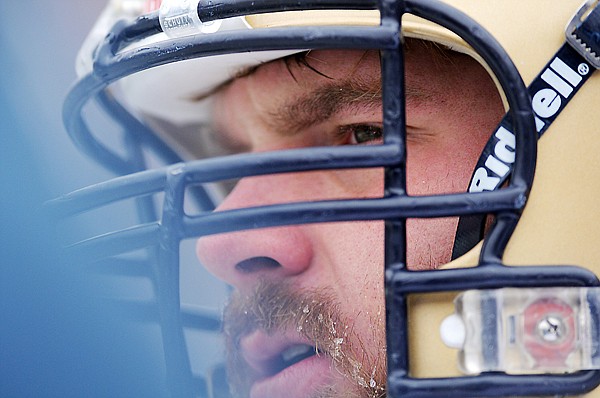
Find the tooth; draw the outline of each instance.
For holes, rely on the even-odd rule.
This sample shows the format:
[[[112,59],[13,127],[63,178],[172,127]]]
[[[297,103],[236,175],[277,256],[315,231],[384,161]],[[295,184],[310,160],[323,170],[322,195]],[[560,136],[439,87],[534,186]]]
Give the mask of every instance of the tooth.
[[[288,362],[297,357],[301,355],[303,355],[314,349],[312,346],[301,344],[303,345],[295,345],[288,348],[281,353],[281,355],[282,359],[286,362]]]

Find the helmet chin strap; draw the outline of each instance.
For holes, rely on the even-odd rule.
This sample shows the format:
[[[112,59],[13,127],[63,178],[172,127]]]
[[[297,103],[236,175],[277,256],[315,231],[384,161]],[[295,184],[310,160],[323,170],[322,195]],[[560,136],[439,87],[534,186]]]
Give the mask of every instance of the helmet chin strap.
[[[581,87],[591,76],[595,69],[600,69],[600,41],[596,38],[600,33],[600,3],[593,6],[593,1],[588,1],[576,14],[568,25],[566,31],[567,40],[527,88],[532,100],[538,139],[544,133]],[[510,110],[508,111],[486,144],[480,156],[469,184],[468,192],[473,193],[496,190],[509,178],[515,158],[516,141],[512,129],[513,125]],[[471,214],[459,218],[452,254],[452,260],[462,256],[484,238],[487,214]],[[585,20],[580,18],[587,14]]]

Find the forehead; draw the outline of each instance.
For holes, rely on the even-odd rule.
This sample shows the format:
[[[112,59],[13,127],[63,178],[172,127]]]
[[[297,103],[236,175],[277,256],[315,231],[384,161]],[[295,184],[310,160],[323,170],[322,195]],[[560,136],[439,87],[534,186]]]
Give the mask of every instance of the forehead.
[[[338,84],[342,81],[379,85],[380,79],[380,68],[379,53],[375,51],[341,50],[318,50],[295,55],[262,65],[246,76],[231,84],[236,85],[242,85],[254,95],[255,100],[266,104],[271,103],[275,105],[287,98],[299,97],[320,87],[327,85]]]
[[[270,117],[284,104],[325,91],[339,91],[337,96],[341,96],[341,91],[355,92],[360,98],[361,93],[381,98],[381,70],[380,53],[376,50],[316,50],[266,63],[232,81],[216,94],[217,104],[225,107],[251,111],[246,117],[255,117],[258,113]],[[418,40],[407,40],[405,47],[406,95],[407,101],[423,99],[446,93],[450,83],[458,79],[455,75],[475,66],[481,69],[477,63],[468,56],[440,48],[435,44]],[[239,114],[230,114],[222,119],[231,122],[232,117],[243,116]],[[217,123],[220,114],[216,113]]]
[[[250,89],[267,92],[272,96],[279,94],[290,96],[299,95],[315,87],[342,80],[353,81],[370,84],[378,84],[381,79],[380,54],[378,50],[315,50],[291,56],[264,64],[242,75],[225,86],[236,84],[240,80],[245,80],[244,84]],[[447,79],[449,74],[454,73],[465,66],[477,63],[468,56],[442,48],[434,43],[419,40],[407,39],[404,46],[406,78],[407,84],[416,85],[420,82],[437,83],[442,83]]]

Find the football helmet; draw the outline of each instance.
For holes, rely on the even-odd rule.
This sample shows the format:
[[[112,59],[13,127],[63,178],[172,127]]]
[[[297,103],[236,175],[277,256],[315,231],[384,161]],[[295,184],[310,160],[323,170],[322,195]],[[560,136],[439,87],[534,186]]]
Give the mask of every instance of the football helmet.
[[[156,313],[139,303],[129,303],[140,317],[154,314],[161,327],[168,381],[174,396],[225,396],[214,377],[193,376],[185,330],[192,327],[215,332],[220,328],[219,316],[181,304],[179,264],[182,240],[241,230],[300,224],[377,220],[385,221],[385,269],[387,392],[389,397],[462,397],[600,395],[600,281],[600,212],[594,209],[600,192],[599,133],[600,76],[593,71],[600,67],[600,6],[598,0],[553,2],[505,0],[484,3],[474,0],[334,0],[296,1],[112,0],[85,42],[77,62],[79,78],[66,99],[63,113],[66,129],[78,147],[120,177],[52,200],[48,207],[55,215],[68,218],[119,202],[133,201],[138,222],[69,244],[65,255],[93,259],[95,263],[128,275],[142,275],[152,281]],[[243,72],[270,61],[317,49],[374,49],[380,52],[384,142],[377,145],[307,147],[260,153],[232,154],[215,144],[204,131],[211,118],[210,95]],[[406,142],[403,46],[405,39],[425,40],[472,57],[488,71],[500,92],[507,114],[492,132],[464,193],[409,196],[406,185]],[[282,173],[376,167],[386,170],[383,197],[340,199],[277,204],[213,212],[236,179]],[[454,245],[454,260],[436,270],[414,271],[406,267],[406,221],[410,218],[460,217]]]

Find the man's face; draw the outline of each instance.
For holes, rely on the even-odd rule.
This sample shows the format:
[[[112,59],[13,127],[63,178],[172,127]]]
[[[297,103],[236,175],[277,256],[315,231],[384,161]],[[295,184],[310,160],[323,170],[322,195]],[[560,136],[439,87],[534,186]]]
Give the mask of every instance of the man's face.
[[[235,290],[225,316],[225,328],[229,353],[230,380],[236,393],[243,397],[376,397],[385,395],[385,316],[383,292],[383,221],[370,222],[351,222],[289,226],[209,236],[198,240],[197,251],[200,261],[215,275],[234,286]],[[224,143],[243,151],[256,152],[302,147],[337,145],[374,145],[382,142],[382,115],[379,53],[375,51],[322,50],[310,52],[302,59],[279,60],[261,66],[252,72],[231,82],[216,94],[214,111],[215,127]],[[483,68],[466,56],[441,50],[423,42],[411,41],[406,53],[407,181],[409,195],[423,195],[465,191],[475,163],[487,138],[503,113],[502,103],[493,83]],[[245,178],[240,181],[217,210],[224,210],[260,205],[312,200],[382,197],[383,193],[383,170],[374,168],[361,170],[323,171]],[[409,220],[407,224],[407,263],[411,269],[433,269],[449,260],[457,219],[433,219],[429,220]]]

